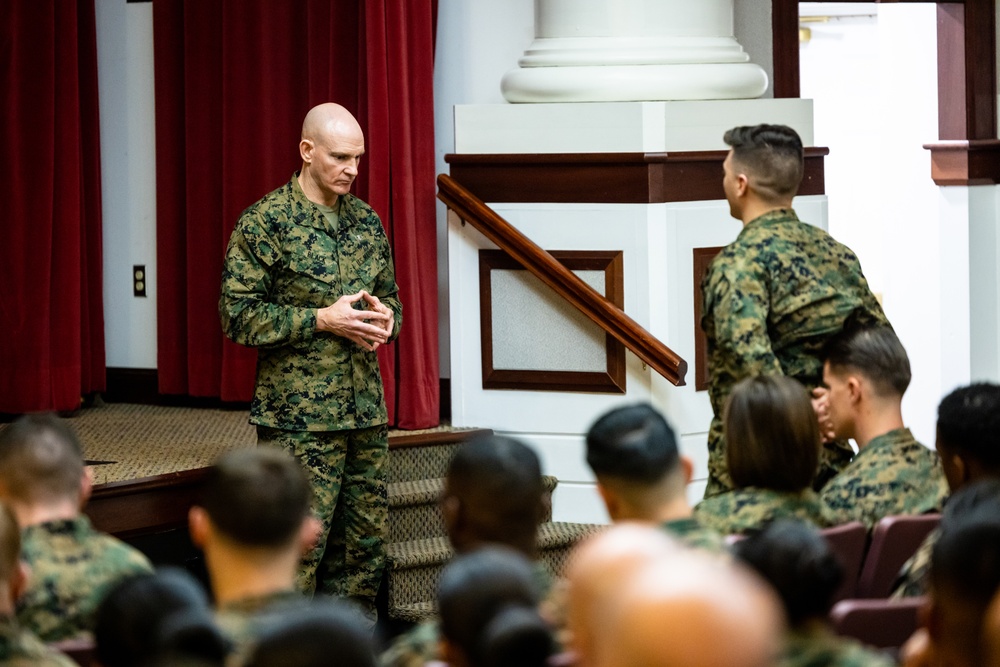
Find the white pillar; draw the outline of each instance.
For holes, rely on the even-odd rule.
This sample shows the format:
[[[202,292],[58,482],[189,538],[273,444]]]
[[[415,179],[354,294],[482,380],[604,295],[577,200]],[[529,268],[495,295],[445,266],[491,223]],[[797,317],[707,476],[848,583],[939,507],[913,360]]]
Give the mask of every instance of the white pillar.
[[[500,86],[507,101],[516,103],[676,100],[743,99],[762,96],[767,87],[767,74],[758,66],[749,62],[749,57],[733,36],[733,0],[535,0],[535,38],[519,61],[519,67],[506,73]]]

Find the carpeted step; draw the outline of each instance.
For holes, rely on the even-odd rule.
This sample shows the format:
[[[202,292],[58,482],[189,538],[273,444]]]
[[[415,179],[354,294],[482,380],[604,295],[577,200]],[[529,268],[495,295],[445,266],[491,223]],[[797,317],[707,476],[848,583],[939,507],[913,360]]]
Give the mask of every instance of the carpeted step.
[[[493,433],[490,429],[456,429],[448,427],[412,433],[397,431],[393,431],[390,440],[390,454],[386,462],[386,471],[388,483],[394,483],[443,477],[451,458],[461,443],[472,437]]]
[[[392,483],[388,484],[389,518],[389,529],[388,542],[402,542],[444,535],[445,531],[439,505],[439,501],[444,488],[444,478],[435,478]],[[543,476],[543,485],[544,491],[551,495],[558,483],[557,477]],[[543,521],[551,521],[551,505],[547,514],[543,517]]]
[[[397,618],[396,609],[400,608],[400,613],[409,617],[426,607],[426,601],[434,599],[441,568],[454,554],[446,536],[423,539],[387,544],[388,604],[390,617]],[[538,543],[540,560],[546,563],[552,572],[559,576],[564,570],[569,552],[580,539],[603,528],[599,525],[558,522],[548,522],[539,527]]]

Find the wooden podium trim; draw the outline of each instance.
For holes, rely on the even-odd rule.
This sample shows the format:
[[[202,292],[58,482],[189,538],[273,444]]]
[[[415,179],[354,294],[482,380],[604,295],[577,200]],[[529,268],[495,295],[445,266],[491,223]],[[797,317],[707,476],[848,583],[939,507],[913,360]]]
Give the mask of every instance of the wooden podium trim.
[[[940,186],[957,185],[985,185],[1000,184],[1000,140],[971,140],[925,144],[924,148],[931,152],[931,174],[935,183]]]

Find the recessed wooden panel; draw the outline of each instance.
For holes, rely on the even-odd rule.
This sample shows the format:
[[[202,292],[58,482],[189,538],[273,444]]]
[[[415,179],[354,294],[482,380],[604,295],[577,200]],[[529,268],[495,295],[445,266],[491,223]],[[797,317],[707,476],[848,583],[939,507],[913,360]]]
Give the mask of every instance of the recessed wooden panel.
[[[702,281],[712,261],[724,247],[724,246],[693,248],[694,323],[695,357],[695,391],[702,391],[709,389],[709,381],[706,336],[701,327],[701,322],[703,298]]]
[[[479,250],[480,278],[480,310],[483,389],[500,389],[624,393],[626,384],[625,347],[609,334],[604,334],[605,369],[598,371],[586,371],[520,368],[497,368],[495,364],[493,271],[526,271],[517,261],[501,250]],[[604,297],[620,310],[624,307],[623,267],[623,255],[621,251],[550,251],[552,256],[571,271],[602,271],[604,275]],[[552,336],[555,331],[545,322],[530,322],[525,325],[524,336]]]

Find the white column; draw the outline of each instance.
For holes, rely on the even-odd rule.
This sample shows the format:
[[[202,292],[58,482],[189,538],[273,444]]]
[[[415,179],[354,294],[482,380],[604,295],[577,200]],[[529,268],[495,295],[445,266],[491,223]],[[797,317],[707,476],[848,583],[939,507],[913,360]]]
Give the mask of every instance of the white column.
[[[505,75],[500,86],[507,101],[517,103],[676,100],[743,99],[762,96],[767,87],[767,74],[758,66],[749,62],[749,57],[733,36],[733,0],[535,0],[535,38],[519,61],[519,67]]]

